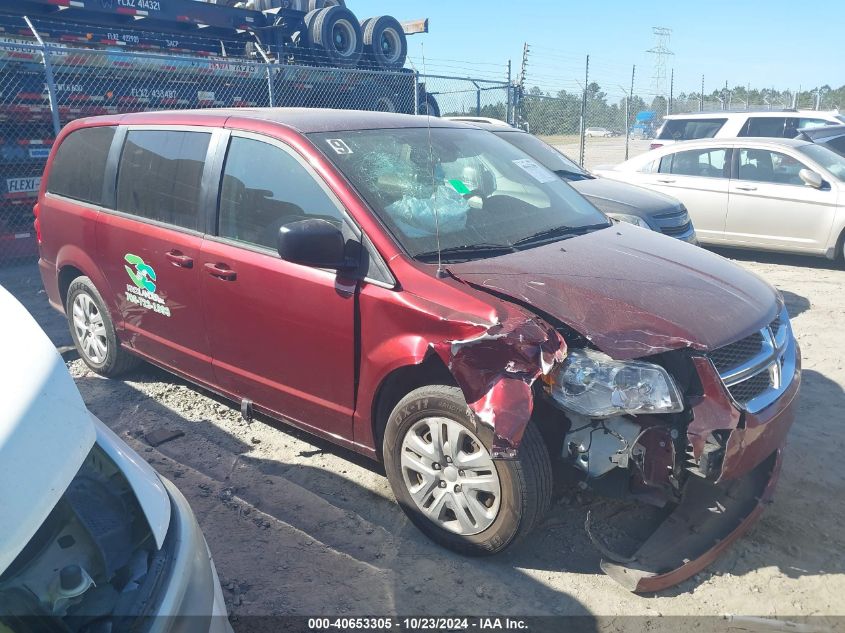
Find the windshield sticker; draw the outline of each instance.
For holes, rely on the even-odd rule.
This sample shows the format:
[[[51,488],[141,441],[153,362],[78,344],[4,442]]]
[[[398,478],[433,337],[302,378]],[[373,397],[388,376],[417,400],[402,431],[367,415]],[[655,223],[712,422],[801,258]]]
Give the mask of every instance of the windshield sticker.
[[[557,176],[552,172],[544,167],[529,159],[520,159],[512,161],[514,164],[522,169],[538,182],[543,183],[551,182],[557,179]]]
[[[124,258],[126,264],[125,269],[133,284],[126,284],[126,299],[130,302],[167,317],[171,316],[170,310],[166,305],[164,299],[155,292],[157,288],[157,276],[153,268],[145,263],[142,257],[129,253]]]
[[[354,153],[349,146],[341,139],[327,139],[327,142],[334,151],[339,155],[350,155]]]
[[[471,193],[471,190],[467,187],[465,183],[458,179],[449,180],[449,183],[456,192],[462,195],[467,195]]]

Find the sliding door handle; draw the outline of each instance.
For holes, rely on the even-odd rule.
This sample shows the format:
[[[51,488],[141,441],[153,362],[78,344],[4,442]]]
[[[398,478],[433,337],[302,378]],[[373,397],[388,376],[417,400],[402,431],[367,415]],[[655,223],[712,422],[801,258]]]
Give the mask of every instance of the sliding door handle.
[[[229,268],[224,264],[216,263],[218,264],[210,263],[205,263],[204,268],[210,275],[225,281],[235,281],[237,277],[237,273]]]

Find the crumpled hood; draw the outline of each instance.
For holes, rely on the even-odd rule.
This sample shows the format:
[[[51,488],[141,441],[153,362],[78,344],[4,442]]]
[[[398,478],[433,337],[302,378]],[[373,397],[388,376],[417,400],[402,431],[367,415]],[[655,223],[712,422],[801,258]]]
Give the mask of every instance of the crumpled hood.
[[[605,178],[595,178],[570,183],[573,188],[588,199],[601,210],[607,213],[622,212],[644,217],[660,212],[677,211],[681,205],[677,200],[669,196],[634,185]]]
[[[776,290],[760,278],[724,258],[692,245],[631,225],[619,224],[610,228],[544,246],[490,259],[448,265],[449,271],[457,278],[482,289],[502,294],[526,304],[563,322],[593,342],[600,350],[617,359],[637,358],[684,347],[706,351],[715,349],[749,335],[774,319],[779,310],[780,300]]]

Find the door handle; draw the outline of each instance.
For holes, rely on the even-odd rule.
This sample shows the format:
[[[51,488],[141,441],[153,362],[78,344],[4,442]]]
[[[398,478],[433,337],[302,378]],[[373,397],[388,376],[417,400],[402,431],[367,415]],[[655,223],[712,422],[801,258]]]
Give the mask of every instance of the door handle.
[[[215,277],[225,281],[235,281],[237,277],[237,273],[227,267],[223,264],[206,263],[204,266],[206,272]]]
[[[743,191],[756,191],[758,187],[747,185],[738,185],[737,184],[736,189]]]
[[[663,183],[674,183],[675,181],[675,179],[662,178],[658,178],[657,181]]]
[[[180,250],[173,250],[166,253],[166,258],[175,266],[185,268],[193,268],[194,259],[185,255]]]

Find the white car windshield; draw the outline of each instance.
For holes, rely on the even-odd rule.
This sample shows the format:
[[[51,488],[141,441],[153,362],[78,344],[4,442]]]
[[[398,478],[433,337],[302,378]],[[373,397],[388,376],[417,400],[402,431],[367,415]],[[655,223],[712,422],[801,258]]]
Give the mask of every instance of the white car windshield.
[[[845,157],[844,157],[829,149],[820,145],[808,145],[800,147],[800,151],[816,162],[833,175],[840,181],[845,182]]]
[[[444,261],[463,261],[506,254],[610,226],[609,219],[555,174],[520,149],[485,131],[459,128],[402,128],[322,133],[309,135],[319,148],[338,166],[408,253],[421,261],[435,262],[440,251]]]

